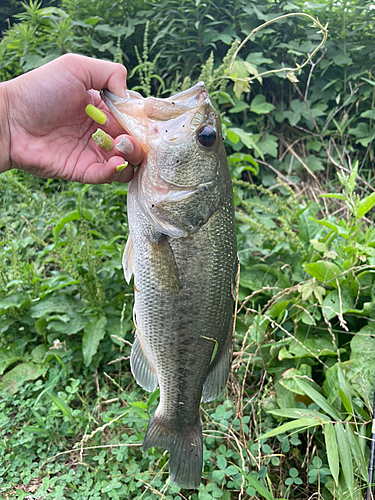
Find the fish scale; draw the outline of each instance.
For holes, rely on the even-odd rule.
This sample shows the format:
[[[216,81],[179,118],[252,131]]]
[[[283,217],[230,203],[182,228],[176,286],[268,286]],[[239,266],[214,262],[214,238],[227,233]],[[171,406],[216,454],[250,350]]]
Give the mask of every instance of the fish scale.
[[[135,296],[134,316],[136,327],[136,335],[131,354],[131,369],[138,383],[148,391],[153,391],[159,383],[160,401],[155,413],[149,423],[143,445],[144,451],[153,446],[160,446],[170,450],[169,471],[172,482],[183,488],[197,488],[200,484],[203,461],[202,433],[199,410],[202,393],[204,401],[212,401],[223,391],[229,373],[230,361],[233,302],[232,294],[233,276],[236,269],[236,242],[232,188],[222,138],[219,118],[211,104],[205,86],[201,83],[172,98],[175,102],[171,109],[168,99],[153,99],[150,106],[145,98],[143,112],[138,93],[135,98],[131,92],[124,101],[106,92],[103,98],[117,119],[141,144],[148,153],[128,188],[128,211],[130,235],[124,254],[124,268],[127,281],[134,274]],[[134,125],[139,112],[139,129]],[[133,108],[132,99],[137,101]],[[153,116],[147,116],[148,109]]]

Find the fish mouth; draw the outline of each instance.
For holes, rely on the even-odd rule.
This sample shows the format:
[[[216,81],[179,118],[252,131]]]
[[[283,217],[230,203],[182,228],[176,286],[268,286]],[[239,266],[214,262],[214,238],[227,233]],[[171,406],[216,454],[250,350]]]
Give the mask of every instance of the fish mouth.
[[[155,137],[162,139],[172,145],[182,144],[194,132],[201,122],[205,114],[203,108],[212,106],[204,83],[200,82],[189,89],[167,98],[144,97],[138,92],[126,90],[126,98],[120,98],[105,89],[101,91],[101,98],[124,129],[139,142],[145,151],[150,150],[149,143]]]

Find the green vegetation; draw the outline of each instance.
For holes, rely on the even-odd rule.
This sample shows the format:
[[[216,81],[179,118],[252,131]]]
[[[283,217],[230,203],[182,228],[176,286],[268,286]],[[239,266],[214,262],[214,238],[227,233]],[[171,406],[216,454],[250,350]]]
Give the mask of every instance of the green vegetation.
[[[127,236],[126,185],[89,186],[37,179],[17,171],[0,176],[0,227],[2,255],[0,272],[0,493],[5,499],[176,499],[207,500],[287,499],[360,500],[367,487],[375,365],[375,231],[373,223],[374,191],[375,81],[373,77],[375,11],[369,2],[356,0],[341,2],[264,1],[122,0],[65,0],[42,8],[36,3],[24,4],[16,22],[0,42],[0,77],[5,81],[69,51],[125,62],[129,69],[129,86],[147,94],[164,96],[203,78],[222,115],[224,134],[234,186],[240,263],[233,368],[228,386],[222,398],[201,408],[204,433],[204,472],[199,492],[188,493],[168,483],[168,455],[161,449],[140,450],[147,423],[157,404],[158,390],[150,396],[137,386],[130,373],[128,359],[133,338],[132,308],[133,290],[124,280],[120,260]],[[266,71],[302,65],[323,37],[304,17],[287,18],[256,33],[241,50],[232,69],[230,61],[238,45],[254,28],[280,15],[301,11],[329,24],[329,38],[324,47],[304,69],[288,76],[287,71],[258,76]]]

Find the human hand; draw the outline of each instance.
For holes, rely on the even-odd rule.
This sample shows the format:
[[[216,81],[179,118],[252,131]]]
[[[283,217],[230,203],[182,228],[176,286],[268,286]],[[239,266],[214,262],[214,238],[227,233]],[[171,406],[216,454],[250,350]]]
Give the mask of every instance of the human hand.
[[[85,112],[86,105],[91,104],[102,110],[107,118],[106,123],[100,126],[106,133],[115,138],[115,144],[119,143],[124,131],[109,112],[96,90],[107,88],[116,95],[125,98],[126,70],[122,65],[72,54],[67,54],[39,68],[8,82],[0,84],[0,102],[4,92],[5,111],[7,122],[2,139],[6,149],[9,144],[9,157],[0,162],[0,171],[18,167],[42,178],[58,178],[92,184],[109,183],[113,181],[128,182],[133,176],[133,165],[137,165],[141,160],[143,152],[139,144],[131,137],[127,135],[129,153],[124,155],[115,149],[107,153],[100,149],[91,138],[98,126]],[[118,165],[124,164],[124,158],[131,164],[119,173],[116,169]]]

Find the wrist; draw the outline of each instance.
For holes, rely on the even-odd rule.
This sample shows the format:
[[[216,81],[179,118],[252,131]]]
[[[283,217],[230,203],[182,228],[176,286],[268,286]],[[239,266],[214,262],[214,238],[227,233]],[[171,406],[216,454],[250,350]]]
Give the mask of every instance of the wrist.
[[[9,86],[8,82],[3,82],[5,83],[0,83],[0,173],[1,173],[12,168],[11,164],[10,151],[10,142],[11,136],[10,132],[9,111],[10,113],[9,104],[9,99],[8,90]]]

